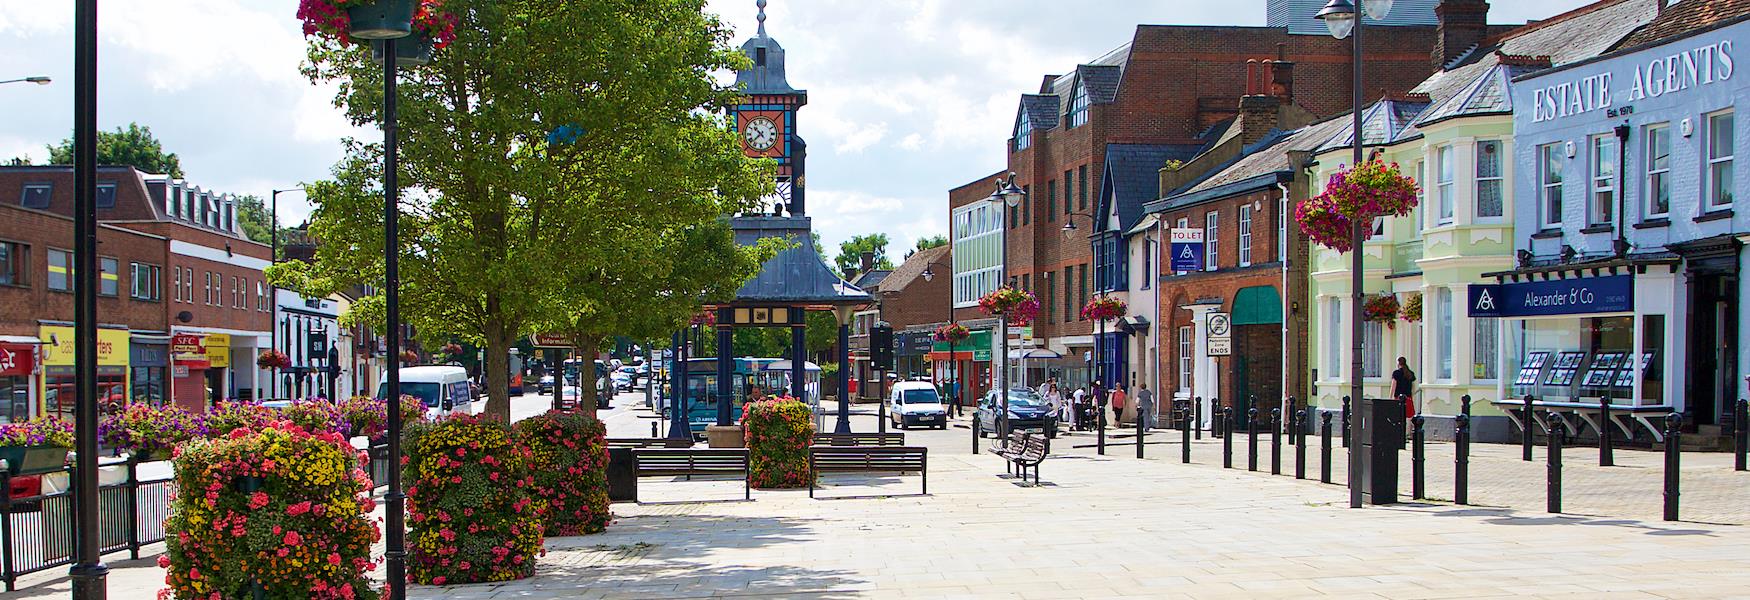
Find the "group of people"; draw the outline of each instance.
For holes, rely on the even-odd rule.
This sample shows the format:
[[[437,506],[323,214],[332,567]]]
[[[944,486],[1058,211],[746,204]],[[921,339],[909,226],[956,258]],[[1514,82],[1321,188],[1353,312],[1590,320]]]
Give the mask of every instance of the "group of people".
[[[1104,423],[1115,423],[1120,420],[1124,410],[1132,399],[1127,385],[1121,383],[1109,390],[1098,380],[1066,392],[1056,378],[1049,378],[1039,386],[1038,392],[1048,406],[1057,416],[1060,423],[1068,423],[1073,430],[1083,431],[1093,429]],[[1156,419],[1155,396],[1145,383],[1138,384],[1134,396],[1136,414],[1144,428],[1154,428]],[[1107,409],[1111,410],[1111,421],[1106,421]]]

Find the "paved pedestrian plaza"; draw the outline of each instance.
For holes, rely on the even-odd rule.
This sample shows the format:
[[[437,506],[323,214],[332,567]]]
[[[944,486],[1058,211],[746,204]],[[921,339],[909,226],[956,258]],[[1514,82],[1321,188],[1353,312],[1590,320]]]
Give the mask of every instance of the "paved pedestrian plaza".
[[[1059,438],[1037,488],[1007,477],[1000,457],[971,453],[968,429],[942,431],[907,431],[908,441],[930,447],[929,495],[919,495],[920,476],[830,476],[820,495],[854,498],[810,500],[805,490],[757,491],[743,503],[740,481],[641,480],[642,504],[616,504],[614,524],[602,535],[551,539],[535,577],[505,584],[410,588],[412,598],[492,599],[761,597],[784,598],[1736,598],[1750,597],[1750,521],[1743,506],[1750,474],[1730,472],[1729,455],[1686,455],[1685,522],[1659,521],[1659,457],[1654,453],[1620,450],[1617,468],[1598,469],[1595,448],[1568,449],[1566,515],[1543,512],[1543,449],[1534,463],[1519,462],[1517,446],[1479,445],[1474,452],[1471,507],[1451,505],[1450,445],[1430,445],[1430,502],[1410,502],[1406,463],[1403,505],[1349,510],[1344,487],[1317,483],[1317,438],[1308,457],[1309,480],[1294,480],[1292,449],[1284,445],[1284,476],[1271,476],[1265,437],[1259,472],[1247,472],[1243,439],[1236,446],[1235,470],[1220,469],[1220,442],[1207,437],[1194,445],[1194,463],[1180,465],[1177,431],[1151,434],[1145,461],[1115,432],[1106,456],[1096,456],[1091,434]],[[150,598],[162,574],[148,560],[112,562],[111,598]],[[64,573],[44,573],[1,599],[66,597]],[[650,434],[648,412],[620,406],[606,416],[612,432]],[[874,418],[857,419],[858,430],[874,429]]]

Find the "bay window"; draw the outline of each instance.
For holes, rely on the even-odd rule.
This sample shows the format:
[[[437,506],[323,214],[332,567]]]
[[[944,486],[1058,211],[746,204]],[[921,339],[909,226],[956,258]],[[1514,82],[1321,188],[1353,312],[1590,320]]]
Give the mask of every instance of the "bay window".
[[[1476,143],[1475,160],[1475,192],[1474,209],[1476,217],[1482,219],[1500,218],[1504,215],[1502,142],[1498,140],[1483,140]]]

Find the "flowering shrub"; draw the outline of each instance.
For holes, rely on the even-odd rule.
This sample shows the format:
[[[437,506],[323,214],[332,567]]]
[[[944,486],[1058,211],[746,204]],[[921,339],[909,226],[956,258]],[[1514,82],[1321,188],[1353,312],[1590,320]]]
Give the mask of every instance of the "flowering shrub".
[[[176,406],[161,406],[134,402],[118,413],[103,417],[99,424],[99,440],[104,447],[128,450],[134,457],[143,460],[169,457],[174,448],[188,441],[205,436],[205,428],[200,417]]]
[[[440,50],[445,48],[456,39],[456,27],[459,21],[455,14],[442,10],[442,0],[422,0],[413,18],[413,30],[416,35],[423,34],[432,41],[434,49]]]
[[[247,598],[253,581],[268,599],[376,599],[380,594],[365,575],[376,568],[370,550],[382,533],[370,514],[375,506],[368,494],[371,484],[360,468],[361,455],[335,433],[312,434],[288,422],[277,421],[257,431],[238,429],[219,439],[193,441],[179,450],[175,464],[176,496],[165,524],[167,552],[157,560],[166,571],[161,599]]]
[[[716,323],[716,312],[712,310],[702,310],[691,318],[690,325],[697,326],[714,326]]]
[[[749,485],[758,488],[794,488],[807,486],[811,482],[808,454],[815,430],[811,411],[807,405],[790,396],[778,396],[744,405],[742,422],[744,429],[744,440],[749,452]]]
[[[1400,308],[1400,315],[1403,320],[1409,322],[1420,322],[1422,319],[1423,306],[1422,295],[1418,293],[1414,294],[1410,294]]]
[[[1394,294],[1386,293],[1376,296],[1371,296],[1363,303],[1363,316],[1366,321],[1383,323],[1388,327],[1395,328],[1395,324],[1399,311],[1399,305]]]
[[[1081,316],[1084,320],[1090,320],[1101,321],[1124,317],[1128,308],[1126,303],[1121,299],[1109,296],[1100,296],[1089,300],[1087,304],[1083,306],[1080,312]]]
[[[340,406],[334,402],[319,398],[295,400],[288,406],[278,409],[277,418],[289,421],[311,432],[322,433],[333,432],[345,436],[351,433],[352,428]]]
[[[1037,316],[1040,306],[1035,296],[1029,292],[1008,286],[1004,286],[986,294],[979,299],[980,308],[985,314],[994,316],[1001,315],[1005,316],[1009,325],[1026,326]]]
[[[1296,208],[1295,218],[1304,232],[1318,244],[1344,253],[1352,249],[1351,226],[1357,221],[1371,223],[1372,219],[1385,216],[1407,216],[1417,203],[1418,183],[1401,174],[1397,164],[1378,161],[1366,161],[1351,169],[1337,172],[1331,179],[1322,194],[1304,201]],[[1374,235],[1371,227],[1362,227],[1362,242]]]
[[[516,443],[509,427],[486,418],[470,415],[455,415],[419,423],[408,429],[404,443],[408,450],[404,475],[409,482],[407,504],[410,547],[408,574],[413,582],[436,585],[505,581],[527,577],[534,572],[536,556],[542,553],[544,504],[535,496],[530,449]]]
[[[420,362],[420,356],[416,351],[409,349],[407,350],[402,350],[399,355],[400,361],[403,365],[413,365]]]
[[[290,358],[284,353],[273,349],[269,349],[258,356],[257,363],[258,367],[264,369],[285,369],[292,366]]]
[[[604,531],[610,520],[606,470],[608,459],[605,425],[594,417],[580,412],[551,411],[516,423],[513,427],[516,439],[532,452],[531,465],[534,477],[534,492],[547,505],[543,521],[546,536],[572,536],[596,533]]]
[[[965,327],[957,323],[951,323],[937,328],[932,335],[933,341],[944,342],[958,342],[966,340],[970,337],[970,331]]]
[[[350,427],[349,435],[367,437],[374,441],[380,441],[386,433],[388,414],[386,401],[366,396],[355,396],[335,403]],[[404,428],[424,419],[427,408],[424,403],[414,396],[402,395],[401,401],[402,419]]]
[[[74,444],[73,425],[53,415],[44,415],[19,423],[0,424],[0,446],[45,447],[72,448]]]
[[[273,419],[273,411],[254,402],[234,400],[226,400],[218,403],[201,417],[207,437],[216,439],[228,436],[232,431],[240,429],[262,429]]]

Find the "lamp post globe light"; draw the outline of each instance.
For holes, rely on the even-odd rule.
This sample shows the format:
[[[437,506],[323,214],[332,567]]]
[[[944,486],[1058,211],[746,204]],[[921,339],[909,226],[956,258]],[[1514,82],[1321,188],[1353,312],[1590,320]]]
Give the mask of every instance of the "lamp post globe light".
[[[1351,169],[1359,166],[1364,160],[1363,117],[1363,26],[1360,18],[1362,13],[1351,0],[1330,0],[1315,17],[1324,21],[1333,38],[1342,39],[1352,36],[1352,112],[1353,136]],[[1363,403],[1362,381],[1364,256],[1362,251],[1364,227],[1372,225],[1355,218],[1351,224],[1351,272],[1350,277],[1352,354],[1349,374],[1350,396],[1356,403]],[[1362,451],[1359,444],[1350,442],[1347,474],[1350,508],[1360,508],[1363,502]],[[1393,0],[1359,0],[1367,16],[1375,20],[1380,20],[1388,16]],[[1370,419],[1360,417],[1348,433],[1367,440]]]
[[[963,416],[962,397],[962,391],[964,387],[963,378],[956,355],[957,347],[957,341],[952,338],[948,338],[950,354],[948,360],[954,384],[950,415],[957,409]],[[942,264],[938,262],[932,262],[919,274],[927,282],[932,281],[935,275],[930,267]],[[950,318],[948,322],[953,325],[958,323],[954,316],[953,296],[951,291],[948,314]]]
[[[997,435],[1001,436],[1007,434],[1010,399],[1009,391],[1008,329],[1008,317],[1006,313],[999,315],[999,368],[996,370],[1001,400]],[[1007,208],[1004,210],[1016,208],[1026,196],[1026,192],[1014,184],[1016,174],[1011,171],[1005,179],[1000,178],[995,181],[995,191],[986,200]],[[1002,263],[1000,281],[1002,285],[1009,285],[1008,255],[1007,255],[1009,236],[1006,228],[1001,238],[1001,255]]]

